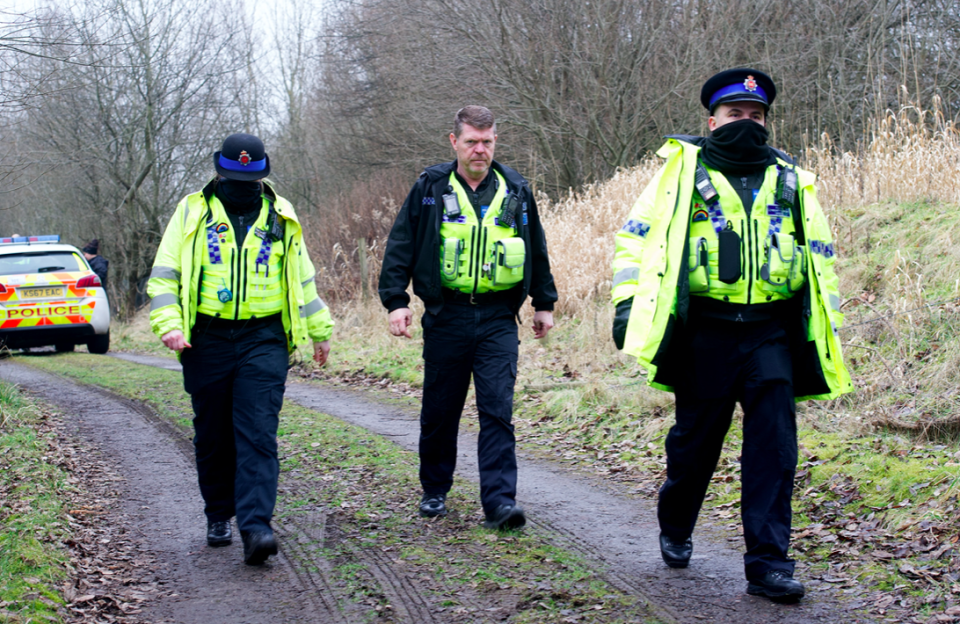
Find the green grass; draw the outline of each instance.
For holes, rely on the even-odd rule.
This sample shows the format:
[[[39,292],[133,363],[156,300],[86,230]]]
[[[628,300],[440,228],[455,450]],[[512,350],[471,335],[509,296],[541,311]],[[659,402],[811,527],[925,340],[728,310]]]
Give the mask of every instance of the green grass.
[[[49,462],[47,455],[49,449],[48,432],[40,433],[44,418],[41,412],[11,385],[0,382],[0,503],[0,622],[62,621],[58,612],[63,600],[58,588],[67,575],[68,556],[60,542],[67,536],[66,500],[60,495],[67,486],[67,474]]]
[[[364,548],[389,549],[389,558],[400,557],[416,576],[432,578],[429,590],[439,603],[451,603],[451,610],[471,608],[462,596],[473,595],[473,602],[515,609],[509,621],[529,624],[557,618],[560,610],[571,609],[581,615],[581,622],[655,622],[644,606],[605,582],[587,563],[557,547],[535,529],[514,533],[498,534],[482,529],[478,487],[457,479],[448,501],[452,513],[442,521],[428,521],[415,516],[420,492],[417,457],[388,440],[334,418],[287,402],[281,413],[279,439],[281,459],[281,493],[277,516],[280,521],[307,523],[319,507],[329,512],[327,532],[336,538],[305,547],[292,556],[305,568],[318,565],[317,557],[322,557],[339,577],[352,601],[368,607],[371,619],[388,605],[375,578],[361,562]],[[77,353],[24,358],[19,361],[86,383],[106,388],[120,395],[150,403],[164,418],[177,423],[188,436],[189,401],[183,391],[181,373],[137,365],[116,359]]]

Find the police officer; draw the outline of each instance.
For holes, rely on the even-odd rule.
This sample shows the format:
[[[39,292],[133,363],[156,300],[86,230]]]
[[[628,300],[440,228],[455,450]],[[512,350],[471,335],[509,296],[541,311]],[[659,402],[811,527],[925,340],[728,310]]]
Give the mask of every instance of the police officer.
[[[804,586],[793,578],[794,562],[788,557],[792,489],[797,458],[796,399],[831,399],[852,389],[836,332],[842,321],[830,229],[816,198],[813,174],[796,167],[789,156],[767,145],[767,116],[777,90],[769,76],[755,69],[731,69],[713,76],[702,86],[701,102],[708,111],[709,137],[671,136],[658,153],[667,161],[640,196],[616,239],[612,298],[617,307],[613,331],[616,344],[647,368],[650,385],[676,393],[676,422],[666,438],[667,476],[658,500],[661,554],[669,567],[687,567],[692,553],[692,532],[710,479],[716,466],[736,402],[743,408],[742,486],[741,509],[746,549],[744,560],[749,593],[788,603],[801,599]]]
[[[233,540],[229,521],[235,514],[242,539],[244,562],[256,566],[278,551],[270,524],[275,504],[279,469],[276,437],[290,353],[312,339],[315,361],[322,365],[327,359],[333,324],[327,305],[316,295],[315,271],[303,242],[301,227],[291,204],[277,194],[265,179],[271,168],[261,140],[249,134],[232,134],[212,157],[218,175],[201,190],[180,201],[160,243],[148,285],[151,327],[166,346],[179,354],[183,367],[185,389],[191,396],[194,411],[195,445],[199,482],[208,524],[207,541],[210,546],[226,546]]]
[[[422,318],[425,360],[420,443],[421,517],[446,516],[446,497],[452,483],[456,460],[458,427],[472,373],[475,384],[480,427],[478,450],[482,504],[488,529],[517,528],[525,524],[524,511],[515,503],[517,471],[512,413],[513,391],[517,372],[518,336],[516,317],[528,294],[534,307],[533,330],[536,338],[543,338],[553,326],[552,309],[557,296],[548,261],[546,243],[533,196],[524,177],[493,159],[497,136],[493,113],[482,106],[467,106],[457,112],[450,140],[457,160],[427,168],[414,185],[399,212],[388,239],[379,284],[380,299],[389,312],[390,333],[409,338],[412,315],[406,290],[412,277],[414,291],[424,302],[426,311]]]

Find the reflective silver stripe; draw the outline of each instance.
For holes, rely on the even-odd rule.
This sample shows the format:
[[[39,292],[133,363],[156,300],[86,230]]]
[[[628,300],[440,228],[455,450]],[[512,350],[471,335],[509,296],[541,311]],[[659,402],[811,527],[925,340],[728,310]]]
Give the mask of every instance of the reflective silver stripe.
[[[306,287],[309,284],[315,281],[315,275],[302,282],[301,283],[302,287]]]
[[[180,300],[177,295],[170,293],[158,295],[152,299],[150,308],[151,312],[160,308],[171,305],[180,305]]]
[[[301,307],[301,317],[306,318],[314,314],[327,307],[325,303],[318,297]]]
[[[829,294],[829,298],[828,296],[830,306],[832,309],[839,312],[841,304],[839,296],[835,294]]]
[[[620,270],[613,278],[613,287],[615,287],[621,283],[631,280],[638,280],[639,276],[639,267],[631,267]]]
[[[149,279],[169,279],[179,281],[180,279],[181,273],[175,269],[170,267],[156,266],[152,269]]]

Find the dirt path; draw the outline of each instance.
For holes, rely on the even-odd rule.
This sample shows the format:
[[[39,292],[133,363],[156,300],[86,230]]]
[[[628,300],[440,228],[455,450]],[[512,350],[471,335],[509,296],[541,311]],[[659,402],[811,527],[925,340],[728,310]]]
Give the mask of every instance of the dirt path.
[[[631,499],[609,482],[588,476],[579,475],[520,453],[519,502],[526,507],[531,525],[537,526],[559,546],[576,551],[606,568],[608,579],[624,591],[646,597],[661,609],[664,616],[683,622],[707,622],[747,624],[830,622],[867,622],[844,611],[830,585],[809,579],[801,566],[797,574],[807,585],[808,595],[800,605],[784,606],[746,595],[742,569],[741,540],[729,541],[729,534],[704,526],[698,527],[692,564],[687,570],[672,570],[663,565],[658,551],[656,514],[651,501]],[[312,383],[289,382],[285,398],[308,408],[318,410],[387,437],[406,449],[415,450],[418,442],[418,414],[409,408],[379,402],[360,392]],[[474,482],[477,476],[475,437],[461,431],[458,475]],[[124,360],[167,368],[179,368],[175,362],[168,359],[117,353]]]
[[[215,549],[206,546],[203,532],[205,525],[189,447],[177,442],[151,414],[136,403],[7,361],[0,363],[0,377],[62,409],[67,426],[110,459],[126,482],[122,485],[123,515],[134,523],[130,533],[142,536],[141,549],[152,554],[165,590],[161,598],[147,602],[138,618],[150,623],[207,624],[218,622],[275,624],[279,622],[345,622],[338,610],[323,603],[323,595],[301,580],[283,556],[275,564],[252,568],[242,564],[238,537],[230,547]]]

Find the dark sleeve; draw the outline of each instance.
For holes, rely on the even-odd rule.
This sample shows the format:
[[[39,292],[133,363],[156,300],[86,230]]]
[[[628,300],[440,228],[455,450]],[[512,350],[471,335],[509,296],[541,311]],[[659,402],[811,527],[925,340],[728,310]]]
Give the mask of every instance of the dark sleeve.
[[[531,248],[530,252],[532,257],[532,273],[529,294],[532,300],[532,305],[536,311],[552,311],[555,303],[558,299],[555,283],[550,268],[545,235],[540,221],[537,207],[532,193],[527,186],[526,193],[526,200],[528,204],[528,215],[529,219],[528,230]]]
[[[90,263],[92,269],[99,277],[102,283],[106,282],[109,264],[107,260],[101,256],[98,255],[92,259]]]
[[[417,226],[422,206],[425,178],[421,177],[414,185],[397,215],[388,238],[379,279],[378,290],[382,304],[391,312],[409,306],[410,297],[406,291],[409,284],[415,259]]]

